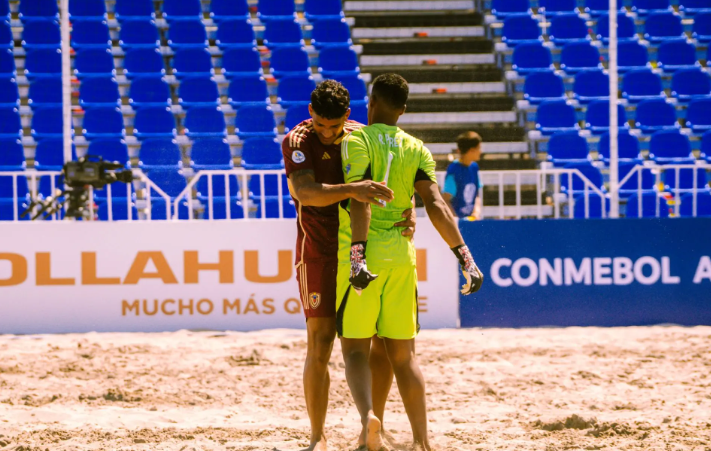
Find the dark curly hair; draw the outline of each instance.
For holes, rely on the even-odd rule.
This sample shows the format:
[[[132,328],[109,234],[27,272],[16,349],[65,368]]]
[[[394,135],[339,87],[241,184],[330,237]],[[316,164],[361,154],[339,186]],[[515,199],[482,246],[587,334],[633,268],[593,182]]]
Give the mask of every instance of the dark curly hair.
[[[383,100],[386,104],[395,109],[400,109],[405,107],[409,94],[409,88],[407,82],[402,76],[392,73],[388,73],[377,76],[372,85],[372,96],[379,100]]]
[[[481,144],[482,140],[481,136],[477,133],[472,131],[468,131],[463,133],[458,136],[456,140],[459,151],[463,154],[469,151],[469,150],[477,148]]]
[[[313,110],[317,115],[329,120],[342,118],[346,113],[349,108],[350,102],[350,98],[348,90],[340,83],[334,80],[323,80],[311,94],[311,105]]]

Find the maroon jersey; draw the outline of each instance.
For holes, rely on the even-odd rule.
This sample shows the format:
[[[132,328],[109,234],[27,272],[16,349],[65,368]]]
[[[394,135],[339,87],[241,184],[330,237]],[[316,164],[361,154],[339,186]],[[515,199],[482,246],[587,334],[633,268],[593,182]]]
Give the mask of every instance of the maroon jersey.
[[[340,147],[341,139],[336,140],[333,145],[322,145],[312,125],[312,120],[308,119],[295,127],[287,134],[282,143],[282,149],[287,176],[301,170],[310,170],[314,172],[316,182],[332,185],[343,184],[344,180]],[[339,219],[338,204],[322,207],[303,206],[294,198],[297,211],[298,229],[296,252],[296,264],[308,260],[337,260]],[[348,120],[344,127],[344,135],[361,127],[360,123]]]

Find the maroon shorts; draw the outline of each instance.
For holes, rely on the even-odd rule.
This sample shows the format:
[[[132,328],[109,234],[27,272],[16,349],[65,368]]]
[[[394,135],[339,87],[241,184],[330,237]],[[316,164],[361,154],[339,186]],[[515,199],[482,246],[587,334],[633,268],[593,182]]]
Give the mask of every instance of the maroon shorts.
[[[315,317],[336,317],[336,296],[337,274],[338,265],[336,261],[305,261],[297,266],[297,279],[299,286],[302,304],[306,318]]]

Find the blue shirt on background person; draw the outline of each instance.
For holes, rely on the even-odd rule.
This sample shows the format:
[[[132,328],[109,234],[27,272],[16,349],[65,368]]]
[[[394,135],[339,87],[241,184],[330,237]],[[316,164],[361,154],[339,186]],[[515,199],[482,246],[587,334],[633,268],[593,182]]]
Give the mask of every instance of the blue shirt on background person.
[[[449,165],[444,183],[443,196],[456,216],[461,218],[472,217],[479,220],[481,216],[481,181],[479,177],[479,167],[476,161],[480,160],[481,150],[481,138],[476,132],[467,132],[457,137],[457,144],[460,157]]]

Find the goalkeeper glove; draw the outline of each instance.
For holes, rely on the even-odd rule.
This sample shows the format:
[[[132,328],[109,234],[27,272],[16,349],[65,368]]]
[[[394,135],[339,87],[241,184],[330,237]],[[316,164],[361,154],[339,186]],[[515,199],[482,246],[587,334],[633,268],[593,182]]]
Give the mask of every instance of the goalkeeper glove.
[[[467,246],[465,245],[460,245],[451,249],[457,257],[459,261],[462,273],[466,279],[466,283],[462,286],[461,293],[467,295],[475,292],[479,290],[483,284],[484,276],[477,266]]]
[[[367,268],[365,257],[365,251],[367,242],[357,242],[352,243],[350,256],[351,266],[351,272],[349,280],[354,289],[358,295],[374,280],[378,277],[378,275],[370,273]]]

